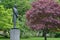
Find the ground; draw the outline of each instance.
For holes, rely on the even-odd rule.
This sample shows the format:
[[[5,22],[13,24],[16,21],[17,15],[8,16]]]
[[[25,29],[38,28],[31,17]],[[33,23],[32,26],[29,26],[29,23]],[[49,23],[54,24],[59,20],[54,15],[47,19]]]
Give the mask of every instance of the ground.
[[[21,39],[22,40],[44,40],[44,38],[34,37],[33,38]],[[48,38],[48,40],[60,40],[60,38]],[[10,40],[5,38],[4,38],[0,38],[0,40]]]

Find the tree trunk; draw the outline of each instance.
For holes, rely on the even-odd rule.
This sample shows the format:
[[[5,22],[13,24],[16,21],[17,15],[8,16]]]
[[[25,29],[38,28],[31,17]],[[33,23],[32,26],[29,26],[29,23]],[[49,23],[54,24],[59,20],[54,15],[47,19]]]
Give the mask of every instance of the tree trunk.
[[[45,40],[47,40],[46,31],[45,32],[44,36]]]
[[[47,31],[46,27],[43,31],[44,40],[47,40],[47,36],[46,35]]]

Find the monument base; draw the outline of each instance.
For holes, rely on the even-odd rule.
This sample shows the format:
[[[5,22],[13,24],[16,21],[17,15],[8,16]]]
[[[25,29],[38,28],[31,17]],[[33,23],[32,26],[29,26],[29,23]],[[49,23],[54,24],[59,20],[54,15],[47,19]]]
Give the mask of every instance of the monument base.
[[[12,28],[10,31],[10,40],[20,40],[20,30],[16,28]]]

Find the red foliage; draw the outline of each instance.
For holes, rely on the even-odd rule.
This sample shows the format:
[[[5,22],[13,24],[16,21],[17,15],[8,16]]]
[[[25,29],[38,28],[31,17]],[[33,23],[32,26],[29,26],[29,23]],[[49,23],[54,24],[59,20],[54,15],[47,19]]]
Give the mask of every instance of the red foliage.
[[[32,8],[26,12],[27,23],[30,27],[31,28],[35,30],[39,30],[45,28],[45,27],[52,28],[60,28],[59,25],[60,27],[60,18],[59,20],[60,16],[60,5],[56,2],[53,0],[39,0],[37,1],[32,3]]]

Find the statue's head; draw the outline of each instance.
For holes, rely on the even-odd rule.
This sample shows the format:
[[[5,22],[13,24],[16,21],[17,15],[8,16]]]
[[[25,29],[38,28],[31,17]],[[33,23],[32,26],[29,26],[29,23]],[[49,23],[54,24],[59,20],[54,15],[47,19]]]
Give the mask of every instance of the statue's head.
[[[17,8],[17,5],[15,3],[14,7]]]

